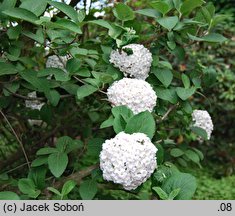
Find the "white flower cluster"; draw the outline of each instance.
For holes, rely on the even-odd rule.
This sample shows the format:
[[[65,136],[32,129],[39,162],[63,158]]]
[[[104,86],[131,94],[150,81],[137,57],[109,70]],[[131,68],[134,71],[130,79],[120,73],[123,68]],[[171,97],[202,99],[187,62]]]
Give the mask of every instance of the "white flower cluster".
[[[192,118],[194,122],[194,124],[193,126],[202,128],[203,129],[207,132],[208,141],[210,139],[212,131],[213,131],[213,123],[211,117],[207,111],[205,110],[194,110],[192,114]]]
[[[46,103],[44,103],[38,100],[26,100],[25,102],[25,106],[28,108],[32,109],[33,110],[41,110],[42,106]],[[32,119],[28,119],[28,121],[31,126],[35,125],[40,126],[42,124],[42,120]],[[28,95],[27,96],[31,98],[35,98],[36,99],[37,97],[36,91],[35,91],[28,93]]]
[[[112,63],[121,70],[124,74],[124,76],[128,76],[132,78],[142,79],[144,80],[148,77],[148,73],[149,73],[152,61],[152,55],[150,51],[142,45],[140,44],[130,44],[125,46],[121,49],[125,49],[120,52],[117,50],[111,52],[110,58],[110,62]],[[130,49],[134,52],[131,54],[127,54],[124,50],[126,49]]]
[[[58,68],[64,70],[65,70],[64,67],[65,69],[64,65],[66,65],[67,61],[68,60],[66,56],[62,56],[58,57],[57,55],[51,55],[53,56],[49,56],[46,63],[46,68]]]
[[[112,106],[116,106],[125,105],[130,109],[132,110],[134,114],[138,114],[139,113],[148,110],[146,111],[152,112],[152,111],[156,104],[157,97],[155,92],[152,88],[150,84],[143,80],[134,79],[128,78],[123,78],[122,80],[116,81],[108,88],[107,92],[108,100],[111,102]]]
[[[39,101],[39,100],[26,100],[25,102],[25,106],[28,108],[30,108],[34,110],[41,110],[41,109],[44,104],[44,103]],[[30,98],[34,98],[36,99],[37,97],[36,91],[35,91],[28,93],[27,97],[28,96]]]
[[[124,189],[129,190],[135,189],[149,178],[154,171],[157,166],[156,161],[156,156],[157,148],[153,145],[151,141],[145,134],[141,133],[128,134],[121,132],[113,138],[109,140],[107,140],[103,143],[102,150],[100,154],[100,167],[103,172],[103,178],[108,181],[112,181],[115,183],[123,185]]]

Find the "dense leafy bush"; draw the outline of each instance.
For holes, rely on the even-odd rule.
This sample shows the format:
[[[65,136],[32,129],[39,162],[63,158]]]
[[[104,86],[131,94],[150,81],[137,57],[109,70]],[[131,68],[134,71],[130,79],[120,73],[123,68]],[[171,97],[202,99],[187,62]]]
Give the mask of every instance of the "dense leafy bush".
[[[202,56],[210,46],[212,51],[215,45],[228,41],[220,32],[218,27],[224,19],[223,15],[216,14],[213,4],[199,0],[131,1],[127,3],[103,4],[104,8],[99,9],[99,5],[89,8],[85,5],[86,10],[74,8],[80,2],[72,0],[70,4],[47,0],[3,0],[0,7],[1,31],[1,57],[0,61],[1,91],[0,105],[2,119],[0,148],[1,152],[0,175],[1,189],[0,198],[9,199],[138,199],[192,199],[197,186],[194,175],[180,171],[185,166],[201,166],[203,155],[200,143],[210,138],[205,129],[208,122],[202,121],[205,126],[192,123],[192,110],[208,107],[205,99],[206,90],[215,83],[213,64],[209,65],[202,63],[206,59]],[[157,166],[154,172],[149,168],[153,163],[135,160],[151,147],[143,149],[147,142],[157,149],[156,160]],[[114,143],[115,154],[124,154],[119,160],[111,161],[108,150],[102,157],[102,172],[99,168],[99,156],[104,142]],[[128,184],[141,179],[142,185],[137,188],[125,185],[127,180],[119,181],[124,174],[129,178]],[[131,137],[119,144],[110,140],[119,136],[123,131]],[[120,80],[132,80],[116,88],[111,89]],[[138,68],[142,69],[144,63],[147,76],[139,76]],[[115,59],[110,62],[110,56],[116,51]],[[135,45],[129,44],[142,44],[148,51]],[[138,147],[132,148],[134,142],[139,143]],[[129,78],[123,78],[123,69]],[[131,145],[126,145],[127,141],[133,139]],[[148,98],[151,91],[153,103]],[[120,185],[104,180],[113,180]],[[101,17],[96,18],[99,10]],[[140,63],[145,58],[147,62]],[[137,81],[134,77],[143,79]],[[150,51],[152,55],[146,56]]]

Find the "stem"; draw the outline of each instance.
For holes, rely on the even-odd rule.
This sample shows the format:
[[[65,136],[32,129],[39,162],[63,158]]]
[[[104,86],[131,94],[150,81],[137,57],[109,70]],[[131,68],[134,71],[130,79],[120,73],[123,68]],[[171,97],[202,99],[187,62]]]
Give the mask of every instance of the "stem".
[[[75,79],[85,85],[87,84],[87,83],[80,79],[76,76],[73,76]],[[98,91],[106,95],[107,93],[99,89],[98,90]]]
[[[45,101],[46,99],[47,98],[39,97],[36,98],[32,97],[24,96],[13,92],[7,88],[5,87],[3,87],[3,88],[13,95],[15,97],[26,100],[35,101]],[[62,99],[66,98],[73,97],[73,95],[67,94],[63,95],[61,95],[60,98]]]
[[[179,104],[178,103],[176,104],[171,106],[163,116],[160,120],[161,121],[156,122],[159,123],[160,123],[166,119],[171,112],[175,109],[176,109],[176,108]]]
[[[3,117],[9,126],[10,128],[17,140],[20,145],[25,158],[29,169],[30,169],[30,163],[24,147],[22,142],[18,136],[16,132],[9,121],[8,120],[4,113],[3,113],[1,109],[0,112]]]
[[[61,179],[55,183],[53,187],[57,189],[63,186],[66,181],[70,180],[74,180],[77,184],[78,186],[81,183],[82,179],[88,176],[92,173],[92,171],[98,168],[99,167],[99,163],[92,165],[83,170],[76,172],[66,177]],[[51,196],[51,193],[48,193],[48,191],[46,188],[44,191],[45,196],[46,194],[46,196],[48,200]]]

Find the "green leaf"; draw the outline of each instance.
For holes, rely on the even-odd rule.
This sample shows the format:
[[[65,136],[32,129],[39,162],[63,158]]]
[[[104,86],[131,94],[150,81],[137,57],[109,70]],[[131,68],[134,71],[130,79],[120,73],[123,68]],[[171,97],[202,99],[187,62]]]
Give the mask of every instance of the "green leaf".
[[[77,93],[77,98],[80,99],[81,99],[88,96],[92,94],[98,90],[99,89],[91,85],[87,84],[84,85],[78,88]]]
[[[68,182],[67,180],[65,184],[64,184],[61,192],[62,196],[66,196],[67,195],[73,190],[76,185],[76,182],[72,180],[68,180]]]
[[[69,74],[64,71],[63,70],[58,68],[53,68],[54,67],[50,68],[46,68],[42,70],[39,71],[37,76],[40,77],[42,77],[50,75],[54,75],[54,76],[57,81],[66,82],[64,81],[69,81],[70,79]]]
[[[195,148],[192,148],[198,155],[201,161],[202,160],[204,159],[204,157],[203,153],[199,150]]]
[[[169,30],[167,31],[170,31],[175,27],[179,20],[180,19],[176,16],[172,16],[170,17],[166,17],[158,18],[157,21],[161,26],[167,29]]]
[[[168,200],[174,200],[174,199],[179,193],[181,189],[180,188],[176,188],[178,189],[175,189],[172,191],[171,192],[169,195]]]
[[[203,71],[204,75],[203,73],[203,78],[202,80],[204,85],[208,87],[210,87],[214,85],[217,81],[217,71],[213,68],[215,67],[210,67],[208,68],[204,68]]]
[[[100,152],[102,149],[102,145],[105,141],[104,139],[100,138],[93,138],[89,140],[87,146],[87,155],[97,158],[99,157]]]
[[[52,192],[60,197],[63,195],[56,189],[52,187],[47,187],[47,191],[48,190]]]
[[[207,24],[208,22],[209,26],[212,20],[213,14],[212,16],[206,7],[201,7],[201,12],[204,17],[206,21]]]
[[[106,20],[98,19],[96,20],[92,20],[88,22],[91,23],[102,26],[103,27],[108,29],[112,28],[111,24],[107,21]]]
[[[158,187],[153,187],[152,189],[157,193],[161,200],[167,200],[168,199],[168,195],[162,188]]]
[[[157,155],[157,164],[159,165],[163,163],[164,159],[164,147],[163,149],[162,145],[158,144],[156,144],[157,150],[158,148]]]
[[[72,82],[62,82],[60,87],[66,91],[70,94],[72,95],[76,95],[77,94],[77,90],[79,87],[79,85],[71,83]]]
[[[52,106],[57,106],[60,100],[60,96],[59,92],[53,89],[54,90],[49,90],[48,93],[47,91],[45,95],[50,102]]]
[[[13,8],[15,5],[17,1],[18,0],[2,0],[4,1],[0,1],[2,2],[1,5],[1,10],[5,10],[11,8]]]
[[[188,14],[194,9],[197,7],[201,6],[204,2],[203,0],[186,0],[186,2],[185,0],[181,6],[180,11],[183,15]]]
[[[48,80],[43,78],[39,78],[37,77],[37,73],[36,71],[28,70],[26,71],[21,71],[20,73],[21,77],[32,85],[37,89],[40,91],[44,91],[45,92],[49,91],[50,87],[49,85],[49,81]]]
[[[66,149],[66,152],[67,154],[75,150],[80,149],[84,146],[82,141],[80,140],[73,140],[73,142],[69,143],[69,144]]]
[[[186,100],[194,94],[196,89],[195,88],[195,87],[188,88],[188,89],[180,87],[177,87],[176,90],[177,94],[182,100]]]
[[[203,39],[196,36],[192,35],[188,33],[188,37],[192,40],[197,41],[205,41]]]
[[[113,122],[113,127],[116,134],[118,134],[120,132],[124,131],[126,126],[126,122],[122,116],[121,115],[117,115],[119,116],[116,116]]]
[[[163,100],[169,101],[170,103],[175,104],[178,102],[178,99],[175,89],[171,89],[159,88],[159,87],[155,89],[156,93],[158,97],[159,98]]]
[[[181,149],[177,148],[173,148],[172,150],[171,148],[170,154],[171,156],[176,157],[180,157],[180,156],[184,155],[184,153]]]
[[[71,58],[73,59],[69,59],[66,64],[66,70],[71,74],[79,74],[77,73],[75,72],[81,71],[81,67],[80,69],[81,64],[81,60],[76,58]],[[90,73],[88,69],[87,68],[83,68],[88,71],[88,75],[89,77]],[[83,74],[87,75],[86,72]]]
[[[64,29],[67,29],[74,32],[78,34],[82,34],[82,31],[80,27],[75,23],[67,19],[60,19],[53,24],[55,24],[60,27]]]
[[[162,183],[168,179],[169,177],[175,173],[179,172],[177,168],[173,164],[166,162],[168,163],[164,163],[164,165],[160,165],[154,173],[153,175],[153,179],[157,181],[158,183]]]
[[[113,81],[113,79],[111,75],[106,73],[92,71],[92,76],[93,74],[94,78],[99,80],[100,82],[105,84],[106,83],[112,83]]]
[[[182,74],[181,77],[183,83],[185,88],[187,89],[190,88],[190,79],[189,78],[186,74]]]
[[[46,182],[46,174],[48,169],[44,166],[39,166],[41,167],[33,168],[29,171],[28,178],[32,179],[37,189],[43,190],[45,188]]]
[[[208,136],[206,131],[203,129],[199,127],[191,127],[191,130],[196,134],[204,139],[204,140],[208,140]]]
[[[111,111],[113,115],[115,118],[119,116],[120,114],[126,122],[132,117],[134,116],[133,112],[126,106],[122,105],[123,106],[119,106],[113,107]]]
[[[171,63],[168,61],[159,61],[159,65],[162,67],[165,67],[171,70],[173,69]]]
[[[100,125],[100,129],[101,129],[113,126],[114,120],[113,116],[110,116],[108,119],[101,123],[103,124]]]
[[[66,168],[68,163],[68,158],[67,154],[62,152],[57,152],[59,153],[54,153],[49,156],[48,158],[48,162],[49,168],[51,172],[54,176],[58,178],[59,177],[62,175]]]
[[[64,3],[52,1],[49,1],[48,3],[61,11],[74,21],[77,22],[78,22],[78,14],[76,10],[72,7],[71,6]]]
[[[177,200],[187,200],[191,199],[195,192],[197,186],[195,177],[190,174],[178,172],[173,174],[163,183],[162,188],[165,192],[169,194],[176,189],[180,188],[180,190],[178,194],[175,198]]]
[[[20,191],[25,194],[32,198],[37,198],[40,194],[41,193],[40,190],[37,190],[35,185],[32,179],[23,178],[18,181],[18,186]]]
[[[144,111],[146,112],[142,112],[136,115],[131,118],[130,119],[127,123],[126,127],[125,132],[130,134],[138,132],[143,133],[144,133],[151,139],[153,138],[155,131],[155,121],[152,115],[149,111]]]
[[[186,157],[195,163],[198,164],[200,163],[200,159],[197,153],[192,150],[189,149],[185,151],[185,155],[188,156]]]
[[[176,48],[176,43],[173,41],[167,41],[167,44],[170,49],[173,50]]]
[[[154,74],[159,80],[166,88],[171,84],[173,78],[173,74],[172,74],[171,70],[167,69],[154,68],[153,71]]]
[[[124,21],[133,20],[135,17],[135,15],[133,11],[130,7],[125,4],[121,3],[118,3],[113,10],[114,16],[118,19]]]
[[[36,15],[36,16],[40,16],[45,10],[47,5],[47,0],[24,0],[20,6],[18,7],[26,9],[29,11],[30,11]]]
[[[65,136],[58,138],[58,139],[56,143],[56,148],[57,148],[59,152],[64,153],[62,152],[66,152],[67,148],[71,145],[72,145],[74,141],[71,137],[67,136]]]
[[[54,153],[57,153],[59,151],[55,148],[49,147],[46,147],[39,149],[36,154],[37,155],[46,155]]]
[[[221,43],[227,40],[227,37],[226,39],[223,35],[216,33],[211,33],[201,38],[204,39],[202,40],[209,42],[216,42]]]
[[[15,74],[17,73],[17,69],[15,68],[16,67],[8,63],[4,62],[0,62],[0,76],[4,75],[8,75]]]
[[[187,161],[182,158],[177,158],[177,162],[183,167],[187,167],[188,165],[188,163],[186,162]]]
[[[28,37],[42,44],[44,43],[44,36],[43,32],[41,28],[37,28],[39,29],[37,30],[36,34],[34,34],[30,31],[24,31],[23,34]]]
[[[11,17],[24,20],[29,22],[34,23],[38,20],[37,16],[33,13],[32,12],[22,8],[12,8],[7,10],[6,10],[2,12],[2,13]]]
[[[136,13],[150,17],[155,18],[161,17],[159,16],[162,14],[158,13],[155,9],[141,9],[134,12]]]
[[[216,33],[211,33],[207,35],[200,38],[192,35],[190,34],[188,34],[189,38],[196,41],[202,41],[214,43],[221,43],[227,41],[227,37],[226,39],[223,35]]]
[[[180,8],[182,4],[182,1],[180,0],[173,0],[174,5],[178,12],[179,10],[180,12]]]
[[[48,161],[48,157],[46,156],[43,156],[39,157],[32,161],[31,166],[32,167],[37,167],[47,163]]]
[[[1,191],[0,194],[0,200],[20,200],[20,198],[16,193],[9,191]]]
[[[121,34],[122,30],[123,29],[119,27],[109,23],[109,22],[104,20],[98,19],[100,20],[93,20],[88,22],[99,25],[105,28],[109,29],[108,33],[110,37],[113,37],[111,38],[115,39]]]
[[[79,188],[79,193],[82,199],[85,200],[92,200],[95,196],[98,190],[97,187],[97,183],[93,180],[87,180],[82,182]]]
[[[149,4],[156,10],[160,12],[164,15],[171,10],[171,9],[170,5],[166,2],[160,1],[154,1]]]
[[[14,27],[9,27],[7,31],[7,36],[8,34],[9,39],[13,40],[17,40],[18,39],[21,32],[22,28],[20,25],[18,25]]]
[[[86,15],[85,10],[83,9],[81,10],[79,10],[78,15],[78,21],[81,22],[85,19]]]

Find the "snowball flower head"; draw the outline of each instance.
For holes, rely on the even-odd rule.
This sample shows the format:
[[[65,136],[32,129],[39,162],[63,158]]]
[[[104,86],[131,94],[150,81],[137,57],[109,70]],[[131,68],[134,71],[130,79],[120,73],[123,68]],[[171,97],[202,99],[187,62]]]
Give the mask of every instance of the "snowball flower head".
[[[130,44],[123,47],[121,52],[119,54],[119,51],[117,50],[111,52],[110,59],[109,61],[114,64],[114,66],[119,68],[124,74],[124,76],[129,77],[127,76],[134,78],[141,79],[145,80],[148,76],[150,69],[152,61],[152,55],[150,51],[142,45],[140,44]],[[126,49],[131,49],[133,53],[129,54],[124,51]]]
[[[62,56],[58,57],[57,55],[51,55],[53,56],[49,56],[46,62],[46,68],[58,68],[64,70],[64,65],[66,65],[67,61],[68,60],[66,56]]]
[[[100,167],[103,172],[103,178],[108,181],[112,181],[117,184],[121,184],[126,190],[131,190],[135,189],[149,178],[154,171],[157,165],[156,162],[156,156],[157,148],[153,145],[151,141],[145,134],[141,133],[128,134],[121,132],[113,138],[105,141],[102,146],[102,150],[100,154]]]
[[[122,80],[116,81],[108,88],[107,93],[108,99],[112,104],[112,106],[116,106],[125,105],[130,109],[132,110],[134,114],[136,114],[148,110],[146,111],[152,112],[152,111],[156,104],[157,97],[155,92],[152,88],[150,84],[143,80],[134,79],[128,78],[123,78]]]
[[[208,140],[210,139],[212,131],[213,131],[213,123],[211,118],[209,114],[206,110],[194,110],[192,114],[192,118],[194,122],[194,124],[193,126],[201,128],[205,130],[207,134]]]

